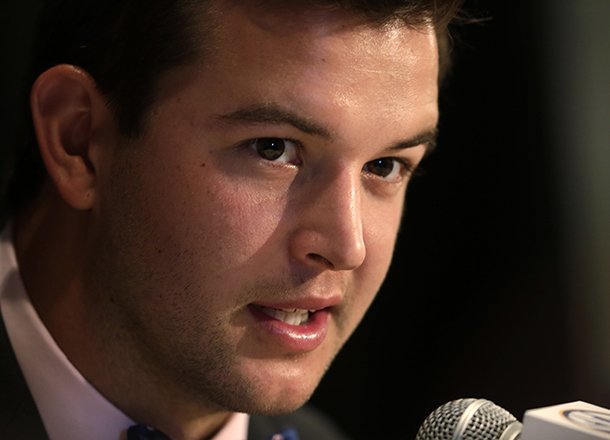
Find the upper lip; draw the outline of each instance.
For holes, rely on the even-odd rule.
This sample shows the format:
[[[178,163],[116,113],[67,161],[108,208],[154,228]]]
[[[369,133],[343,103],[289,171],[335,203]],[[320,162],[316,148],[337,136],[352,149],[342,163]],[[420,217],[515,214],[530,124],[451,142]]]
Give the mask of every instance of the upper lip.
[[[343,295],[337,294],[336,295],[326,296],[309,296],[297,298],[289,300],[273,301],[274,300],[266,301],[258,301],[252,304],[270,308],[290,310],[295,309],[314,311],[332,307],[340,303]]]

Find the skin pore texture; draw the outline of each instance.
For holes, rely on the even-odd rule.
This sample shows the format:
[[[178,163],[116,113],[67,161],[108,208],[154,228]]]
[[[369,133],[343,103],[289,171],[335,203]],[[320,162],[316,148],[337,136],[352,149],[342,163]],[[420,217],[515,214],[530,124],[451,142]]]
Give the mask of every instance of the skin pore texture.
[[[15,222],[17,253],[25,283],[37,312],[69,359],[102,394],[130,417],[158,427],[177,440],[209,438],[234,411],[274,414],[294,410],[307,401],[340,348],[358,325],[382,284],[390,264],[401,219],[408,179],[433,139],[437,120],[437,45],[432,27],[410,28],[397,21],[377,27],[343,11],[269,12],[250,4],[223,3],[222,14],[212,12],[211,46],[197,63],[173,69],[162,76],[142,135],[130,140],[120,135],[111,111],[85,71],[62,65],[39,81],[33,92],[34,119],[50,178],[35,207]],[[303,326],[278,320],[303,320]]]

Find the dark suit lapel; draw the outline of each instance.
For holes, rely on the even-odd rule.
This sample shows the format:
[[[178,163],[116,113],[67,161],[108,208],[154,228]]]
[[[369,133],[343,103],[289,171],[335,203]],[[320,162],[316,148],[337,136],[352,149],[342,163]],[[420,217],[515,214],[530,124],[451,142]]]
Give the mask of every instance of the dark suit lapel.
[[[0,438],[5,439],[44,440],[48,439],[35,404],[20,369],[8,337],[3,320],[0,314]]]
[[[349,440],[345,433],[340,430],[337,425],[333,422],[322,412],[310,405],[306,405],[292,413],[280,416],[271,416],[251,415],[250,420],[248,434],[248,440],[272,440],[274,435],[281,434],[284,436],[284,440]]]
[[[271,440],[274,435],[280,434],[282,435],[281,440],[304,440],[299,438],[298,434],[294,425],[288,420],[282,418],[261,416],[251,416],[249,421],[248,440]]]

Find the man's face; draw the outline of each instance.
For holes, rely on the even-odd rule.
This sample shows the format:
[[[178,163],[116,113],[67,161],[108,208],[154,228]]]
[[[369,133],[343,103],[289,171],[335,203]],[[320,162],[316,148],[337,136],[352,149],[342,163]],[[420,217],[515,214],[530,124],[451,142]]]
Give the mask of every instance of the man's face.
[[[189,399],[219,408],[251,412],[274,412],[295,409],[308,399],[336,354],[360,321],[383,282],[391,260],[411,168],[421,160],[437,122],[437,47],[432,29],[414,30],[398,24],[377,27],[361,24],[354,17],[336,12],[309,12],[296,15],[268,13],[236,5],[218,16],[209,51],[195,64],[176,69],[163,76],[143,135],[134,141],[125,139],[105,152],[98,175],[100,195],[94,208],[93,260],[85,286],[110,333],[107,350],[124,351],[127,357],[159,377],[161,385]]]

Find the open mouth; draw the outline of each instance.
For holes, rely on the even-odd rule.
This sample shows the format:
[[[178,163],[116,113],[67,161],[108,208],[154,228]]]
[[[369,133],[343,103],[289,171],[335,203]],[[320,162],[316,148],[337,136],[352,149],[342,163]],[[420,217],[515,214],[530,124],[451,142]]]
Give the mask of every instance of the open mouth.
[[[261,306],[256,307],[266,315],[283,322],[292,325],[301,325],[307,323],[315,310],[299,309],[280,309]]]

